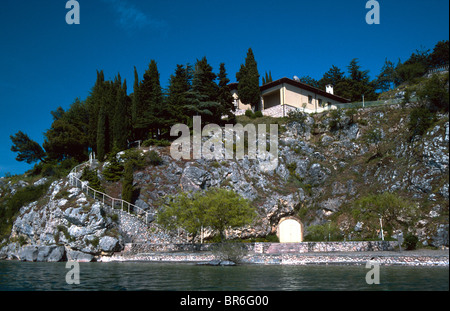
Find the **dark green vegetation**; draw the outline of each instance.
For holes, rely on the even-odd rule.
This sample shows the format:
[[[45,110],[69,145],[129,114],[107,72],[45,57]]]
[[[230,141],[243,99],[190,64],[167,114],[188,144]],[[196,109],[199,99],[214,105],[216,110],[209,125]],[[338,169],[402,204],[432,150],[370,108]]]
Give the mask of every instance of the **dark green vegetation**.
[[[403,63],[399,60],[396,65],[391,61],[387,59],[382,67],[380,72],[374,80],[370,81],[369,71],[361,69],[357,58],[353,59],[347,67],[347,71],[348,75],[338,67],[333,65],[323,76],[320,80],[316,80],[308,76],[301,77],[299,81],[324,90],[327,84],[332,84],[334,87],[334,94],[350,99],[353,103],[362,101],[362,95],[364,95],[366,101],[378,100],[379,92],[386,92],[403,84],[415,83],[430,69],[449,64],[449,40],[438,42],[432,51],[423,49],[417,50]]]
[[[169,133],[171,125],[178,123],[191,125],[193,116],[202,116],[203,123],[214,123],[235,122],[233,101],[228,84],[229,82],[224,63],[220,64],[219,73],[215,74],[205,56],[193,65],[177,65],[175,72],[170,78],[167,89],[161,87],[156,60],[151,61],[141,80],[136,69],[132,93],[128,95],[127,81],[123,81],[119,73],[113,80],[106,80],[103,71],[98,71],[96,82],[87,98],[83,101],[77,98],[66,112],[61,106],[51,112],[53,119],[52,127],[44,133],[45,139],[42,147],[21,131],[11,136],[13,145],[11,150],[18,153],[17,160],[29,163],[41,162],[52,163],[72,159],[79,163],[87,158],[90,151],[94,151],[101,162],[114,150],[124,150],[133,146],[132,142],[145,140],[147,145],[167,144],[170,138]],[[299,78],[302,82],[324,89],[327,84],[333,84],[335,94],[356,101],[361,101],[363,94],[366,100],[375,100],[379,96],[376,91],[389,91],[393,87],[416,84],[429,69],[449,63],[449,40],[438,42],[433,51],[423,50],[413,52],[408,60],[395,66],[387,59],[378,77],[371,82],[368,70],[362,70],[356,58],[351,61],[348,67],[348,76],[338,67],[332,66],[318,82],[309,76]],[[238,94],[243,103],[251,104],[256,111],[260,99],[259,80],[260,76],[252,49],[249,49],[245,60],[236,76],[238,82]],[[437,77],[429,81],[421,93],[407,86],[406,98],[416,91],[418,97],[429,101],[433,111],[448,109],[448,99],[441,102],[443,87],[448,81],[442,81]],[[411,124],[420,131],[428,122],[425,118],[418,121],[413,119]],[[271,71],[263,77],[263,84],[272,81]],[[249,118],[262,117],[257,113],[248,112]]]
[[[256,215],[255,209],[250,206],[250,202],[231,190],[216,188],[210,188],[204,192],[188,193],[184,192],[176,196],[171,197],[167,199],[166,208],[158,214],[158,222],[165,227],[170,229],[183,228],[193,236],[193,239],[200,234],[203,228],[210,228],[219,232],[221,242],[225,236],[225,230],[242,227],[251,224]]]
[[[0,241],[2,240],[10,234],[13,223],[17,214],[22,207],[32,202],[37,201],[45,194],[51,184],[48,182],[42,185],[34,186],[29,186],[22,188],[18,190],[13,194],[8,195],[0,197]]]
[[[355,58],[348,67],[348,77],[334,65],[317,84],[309,77],[300,80],[321,87],[329,83],[335,85],[335,94],[358,100],[363,92],[368,99],[377,98],[376,89],[388,90],[378,98],[388,97],[401,90],[405,91],[405,103],[399,108],[379,107],[368,109],[340,109],[313,115],[314,122],[309,143],[323,158],[308,153],[308,165],[317,164],[331,172],[323,186],[299,176],[296,162],[286,163],[286,169],[289,173],[287,180],[280,181],[275,173],[272,177],[271,190],[284,196],[302,190],[309,199],[295,211],[301,219],[311,223],[306,238],[310,240],[343,240],[360,220],[366,226],[351,239],[378,239],[379,217],[383,219],[387,238],[392,238],[398,229],[408,230],[415,227],[417,219],[431,210],[431,204],[425,197],[413,198],[405,188],[387,191],[385,185],[373,176],[395,170],[400,174],[417,169],[423,160],[422,153],[429,130],[448,121],[448,75],[434,75],[430,78],[422,76],[430,68],[448,62],[448,54],[442,53],[448,45],[448,41],[438,43],[433,52],[414,53],[408,61],[395,67],[387,61],[377,84],[369,79],[368,72],[362,70]],[[205,57],[192,66],[177,65],[175,73],[171,76],[167,90],[161,89],[156,61],[151,61],[141,81],[136,70],[133,93],[127,95],[127,83],[119,75],[112,81],[106,81],[102,71],[97,73],[97,81],[86,101],[77,99],[66,112],[60,107],[53,111],[53,123],[45,135],[45,141],[42,147],[20,131],[12,137],[12,151],[19,153],[16,160],[31,163],[39,162],[27,173],[29,178],[50,177],[50,181],[65,176],[78,163],[87,160],[88,152],[95,151],[100,161],[108,161],[97,171],[85,170],[82,177],[94,188],[133,203],[139,195],[134,187],[133,173],[146,169],[152,180],[159,174],[162,180],[158,187],[165,183],[163,171],[167,166],[166,158],[170,126],[179,122],[191,125],[193,115],[200,115],[205,123],[238,122],[242,124],[278,124],[281,136],[286,130],[286,125],[296,121],[302,129],[308,128],[308,116],[302,113],[291,113],[288,117],[276,119],[264,116],[259,112],[248,111],[245,116],[235,118],[232,114],[233,106],[225,66],[221,63],[218,75],[214,74]],[[196,195],[180,194],[165,202],[166,212],[160,214],[162,224],[180,226],[195,236],[203,226],[213,228],[223,237],[225,229],[243,226],[251,223],[253,209],[266,199],[264,191],[254,202],[247,202],[233,193],[213,189]],[[2,235],[9,231],[20,206],[40,199],[39,187],[27,189],[30,195],[20,192],[0,198]],[[249,49],[245,63],[237,75],[240,86],[238,90],[241,99],[255,106],[259,75],[253,53]],[[331,197],[333,183],[345,184],[350,182],[355,185],[355,194],[346,194],[341,209],[327,218],[327,223],[314,223],[320,203]],[[361,135],[350,141],[370,150],[359,156],[349,157],[344,155],[345,146],[333,153],[334,143],[339,144],[343,132],[353,125],[358,125]],[[448,202],[438,196],[435,205],[444,206],[440,216],[432,221],[436,223],[448,223]],[[143,141],[141,145],[161,147],[144,154],[132,148],[135,140]],[[431,192],[438,193],[443,185],[448,184],[448,175],[443,175],[441,179],[432,181]],[[332,136],[333,144],[327,144],[321,139],[325,134]],[[228,166],[228,162],[212,162],[211,167]],[[297,145],[289,147],[298,155],[304,151]],[[417,102],[412,106],[407,98],[415,95]],[[155,185],[149,182],[147,194],[154,191]],[[270,73],[264,77],[265,83],[273,80]],[[395,150],[402,145],[406,146],[402,154]],[[143,190],[140,199],[149,199]],[[213,202],[223,209],[212,207]],[[300,136],[294,144],[303,140]],[[397,89],[388,91],[397,84]],[[225,180],[220,186],[227,186]],[[229,118],[222,121],[221,116]]]

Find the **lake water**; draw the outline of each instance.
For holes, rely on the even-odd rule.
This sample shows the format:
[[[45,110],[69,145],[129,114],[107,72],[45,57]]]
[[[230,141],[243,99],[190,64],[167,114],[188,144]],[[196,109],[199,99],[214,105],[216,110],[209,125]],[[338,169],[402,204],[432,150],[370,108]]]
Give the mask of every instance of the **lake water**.
[[[365,278],[370,269],[360,266],[313,265],[309,266],[258,266],[249,265],[230,267],[197,266],[190,264],[128,263],[80,263],[80,285],[67,285],[66,280],[66,274],[71,271],[66,267],[66,263],[33,263],[0,261],[0,291],[64,291],[68,290],[99,291],[118,291],[122,290],[139,291],[275,291],[337,291],[341,290],[352,291],[356,290],[405,291],[415,290],[426,291],[449,291],[449,267],[416,267],[380,266],[380,285],[368,285]]]

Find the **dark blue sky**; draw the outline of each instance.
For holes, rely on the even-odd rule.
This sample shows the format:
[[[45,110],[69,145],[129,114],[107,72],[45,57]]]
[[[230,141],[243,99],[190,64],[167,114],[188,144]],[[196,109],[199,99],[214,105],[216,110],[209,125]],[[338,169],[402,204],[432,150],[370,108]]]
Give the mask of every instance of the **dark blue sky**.
[[[280,1],[266,0],[250,1],[220,0],[78,0],[81,10],[81,25],[66,25],[66,0],[30,1],[2,0],[0,7],[0,107],[1,111],[0,134],[0,177],[7,173],[20,174],[32,167],[15,161],[15,154],[10,151],[11,143],[9,136],[21,130],[39,143],[43,143],[43,134],[52,124],[50,112],[60,106],[67,109],[76,97],[85,99],[95,82],[97,69],[104,69],[106,78],[111,79],[119,72],[127,80],[130,92],[134,81],[132,68],[136,66],[141,78],[151,59],[157,60],[163,88],[178,64],[195,63],[196,59],[206,56],[216,73],[221,62],[225,62],[230,80],[235,81],[235,74],[244,61],[248,47],[253,48],[260,74],[270,70],[274,79],[307,75],[319,79],[333,64],[345,70],[351,59],[358,58],[363,69],[370,70],[371,79],[378,74],[386,57],[396,63],[399,58],[404,61],[417,49],[423,47],[432,49],[439,40],[449,40],[449,2],[445,0],[379,0],[381,11],[381,25],[369,25],[365,23],[366,0],[321,0],[313,1],[291,0]]]

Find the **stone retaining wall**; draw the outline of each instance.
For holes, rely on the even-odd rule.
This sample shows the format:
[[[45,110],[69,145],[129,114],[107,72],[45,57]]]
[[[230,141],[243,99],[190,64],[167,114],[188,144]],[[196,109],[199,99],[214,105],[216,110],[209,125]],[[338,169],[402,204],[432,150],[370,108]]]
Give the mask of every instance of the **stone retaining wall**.
[[[398,242],[394,241],[360,241],[356,242],[313,242],[291,243],[243,243],[249,251],[256,254],[273,254],[296,253],[309,253],[332,252],[357,252],[380,251],[391,251],[398,247]],[[127,243],[122,253],[129,255],[146,253],[183,252],[198,252],[211,250],[216,244],[211,243],[207,244],[163,244],[141,243]]]

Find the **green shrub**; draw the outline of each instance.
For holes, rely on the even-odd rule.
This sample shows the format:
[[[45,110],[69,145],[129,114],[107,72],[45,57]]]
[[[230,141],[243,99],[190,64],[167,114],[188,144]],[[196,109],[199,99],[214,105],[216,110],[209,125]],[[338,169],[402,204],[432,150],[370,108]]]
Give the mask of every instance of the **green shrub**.
[[[126,201],[131,203],[132,201],[134,188],[133,187],[133,167],[131,163],[127,162],[125,166],[125,170],[123,179],[122,184],[122,200]]]
[[[244,244],[240,243],[226,242],[228,243],[221,243],[212,247],[212,251],[215,257],[222,261],[231,261],[235,263],[240,263],[244,257],[248,254],[248,251]]]
[[[305,241],[342,241],[342,234],[337,224],[333,223],[324,223],[326,224],[318,225],[314,225],[307,228],[308,233],[305,237]]]
[[[156,151],[152,150],[151,150],[149,154],[149,160],[152,165],[157,166],[162,164],[163,162],[162,158],[160,157]]]
[[[81,179],[81,180],[88,181],[89,183],[89,187],[90,187],[100,192],[105,192],[105,190],[101,184],[101,182],[98,176],[96,171],[91,169],[87,167],[85,167],[82,174]]]
[[[114,182],[119,181],[123,174],[124,167],[122,163],[120,163],[117,159],[117,155],[116,153],[112,153],[108,155],[108,159],[106,160],[110,163],[109,164],[102,172],[103,177],[108,181]]]
[[[405,238],[404,243],[404,247],[405,245],[406,250],[414,250],[418,247],[417,246],[419,240],[418,237],[412,234],[408,234]]]
[[[415,218],[417,213],[416,206],[412,200],[411,202],[408,198],[402,197],[395,193],[385,192],[381,194],[370,194],[362,197],[354,201],[351,213],[355,222],[363,222],[364,226],[362,230],[359,234],[362,239],[375,239],[379,237],[380,223],[380,216],[382,219],[383,227],[383,231],[386,232],[385,237],[389,237],[393,235],[394,231],[400,228],[406,230],[410,227],[415,226]]]
[[[430,127],[435,123],[436,119],[436,115],[429,110],[428,108],[424,107],[418,107],[413,109],[410,113],[410,118],[408,126],[410,134],[410,141],[417,135],[422,137]]]
[[[141,150],[135,149],[128,149],[130,150],[126,150],[124,154],[121,158],[123,159],[125,163],[130,163],[133,167],[134,169],[138,169],[145,168],[147,165],[147,161],[145,156],[142,152]]]
[[[245,116],[250,117],[248,118],[254,119],[255,117],[255,115],[253,111],[249,109],[245,111]]]
[[[330,115],[329,125],[331,131],[336,131],[340,129],[345,125],[343,124],[342,123],[343,113],[342,109],[338,108],[339,109],[331,110]]]
[[[256,118],[260,118],[264,116],[263,115],[262,111],[257,111],[254,113],[254,117]]]
[[[448,73],[442,77],[436,74],[426,81],[422,88],[417,92],[418,97],[423,101],[427,102],[429,108],[432,112],[439,111],[449,112],[449,96],[448,85],[449,77]]]
[[[17,190],[17,192],[9,198],[5,197],[0,201],[0,240],[9,235],[12,227],[12,224],[20,209],[21,208],[32,202],[38,201],[47,191],[51,183],[47,183],[39,186],[28,186],[24,188]]]
[[[158,146],[163,147],[172,145],[171,144],[171,142],[167,140],[163,139],[164,140],[159,140],[151,138],[145,141],[144,141],[142,145],[145,147],[154,146]]]

